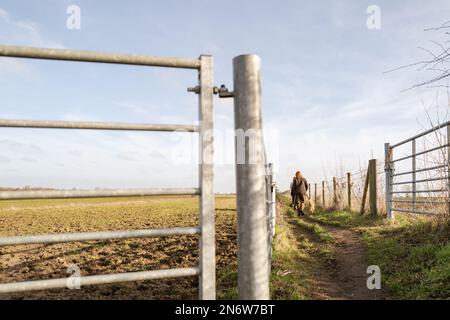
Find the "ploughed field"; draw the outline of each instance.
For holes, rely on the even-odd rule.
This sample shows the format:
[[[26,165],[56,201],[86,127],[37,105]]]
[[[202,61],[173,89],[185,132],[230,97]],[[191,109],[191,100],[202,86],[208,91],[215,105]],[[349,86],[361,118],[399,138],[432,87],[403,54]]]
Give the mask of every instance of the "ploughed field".
[[[79,267],[82,276],[187,267],[198,266],[199,235],[158,238],[111,240],[50,244],[41,244],[0,247],[0,283],[68,277],[67,268],[74,264]],[[182,196],[159,196],[154,197],[105,198],[89,199],[0,201],[0,236],[9,236],[77,232],[180,227],[198,226],[198,197]],[[188,277],[88,286],[78,289],[60,289],[8,294],[0,294],[1,299],[198,299],[198,277]],[[237,250],[235,196],[216,196],[216,245],[218,299],[234,297],[236,288],[236,258]]]

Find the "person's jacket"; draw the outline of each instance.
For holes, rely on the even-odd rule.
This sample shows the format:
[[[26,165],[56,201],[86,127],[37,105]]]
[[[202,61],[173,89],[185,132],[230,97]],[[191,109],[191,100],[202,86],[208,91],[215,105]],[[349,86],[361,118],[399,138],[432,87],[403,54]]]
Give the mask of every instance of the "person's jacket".
[[[308,183],[306,179],[307,178],[302,177],[298,179],[294,179],[293,183],[293,187],[294,193],[299,194],[306,195],[307,193],[308,187]]]

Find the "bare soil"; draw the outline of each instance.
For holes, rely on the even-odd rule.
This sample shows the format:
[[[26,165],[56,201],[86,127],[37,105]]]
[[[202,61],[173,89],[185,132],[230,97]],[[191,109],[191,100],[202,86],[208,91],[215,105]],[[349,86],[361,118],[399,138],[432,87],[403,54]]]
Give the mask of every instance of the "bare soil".
[[[339,300],[375,300],[384,299],[384,294],[383,290],[369,290],[366,283],[367,279],[370,275],[366,273],[368,265],[366,255],[366,249],[360,238],[360,235],[354,231],[339,227],[319,224],[324,228],[332,235],[335,240],[334,247],[334,259],[331,263],[318,266],[317,271],[317,275],[322,299]],[[300,218],[310,222],[318,223],[309,219],[305,215]]]
[[[67,268],[74,264],[80,268],[82,276],[198,266],[198,235],[160,238],[80,242],[43,245],[28,245],[0,247],[0,283],[68,277]],[[198,199],[190,197],[144,197],[142,198],[102,199],[4,201],[0,203],[0,236],[7,236],[72,232],[181,227],[198,225]],[[62,289],[8,294],[0,294],[0,299],[198,299],[198,277],[189,277],[81,287],[79,290]],[[227,272],[230,267],[236,266],[236,222],[235,201],[234,197],[217,197],[216,202],[216,243],[218,279],[222,278],[221,272]],[[225,295],[235,287],[233,283],[218,281],[218,295]]]

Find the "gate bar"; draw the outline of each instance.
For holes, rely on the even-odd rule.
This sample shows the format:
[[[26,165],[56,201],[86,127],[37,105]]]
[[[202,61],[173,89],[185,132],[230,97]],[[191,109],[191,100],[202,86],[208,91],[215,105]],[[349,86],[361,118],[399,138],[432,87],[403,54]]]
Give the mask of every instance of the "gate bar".
[[[444,204],[448,202],[446,201],[441,201],[429,199],[427,200],[415,200],[416,203],[422,203],[427,204],[425,203],[430,203],[435,204],[433,203],[440,204]],[[402,203],[410,203],[414,201],[412,200],[407,200],[393,199],[389,202],[393,203],[397,203],[395,202]]]
[[[30,291],[43,290],[61,288],[68,288],[79,280],[78,284],[82,286],[104,284],[108,284],[120,282],[127,282],[168,278],[195,276],[199,274],[199,267],[192,267],[190,268],[183,268],[147,271],[100,275],[97,275],[81,277],[73,277],[53,279],[18,282],[0,284],[0,293],[8,293]]]
[[[431,167],[424,168],[415,170],[416,173],[438,169],[447,167],[447,165],[445,163],[444,165],[440,165]],[[404,175],[411,174],[413,173],[413,171],[409,171],[407,172],[402,172],[394,174],[392,174],[392,177]]]
[[[414,136],[404,140],[391,146],[391,148],[395,148],[397,147],[413,140],[421,137],[450,125],[450,121],[447,121],[432,128],[418,134]]]
[[[128,230],[112,231],[92,232],[70,233],[39,235],[22,236],[0,237],[0,246],[31,244],[44,244],[68,242],[88,241],[97,240],[127,239],[132,238],[140,238],[161,237],[181,235],[194,235],[200,233],[200,228],[196,227],[185,227],[181,228],[155,229]]]
[[[162,195],[200,195],[200,188],[144,188],[142,189],[115,189],[81,190],[50,190],[28,191],[12,191],[0,192],[0,200],[29,199],[47,199],[70,198],[85,198],[108,197],[120,197],[139,196]]]
[[[443,189],[436,189],[434,190],[416,190],[416,193],[428,193],[443,192],[447,190]],[[411,191],[391,191],[391,194],[407,194],[411,193]]]
[[[442,145],[423,151],[419,152],[414,155],[410,155],[400,158],[392,160],[391,161],[392,163],[405,160],[411,158],[415,157],[413,156],[418,156],[424,154],[441,149],[449,146],[447,143],[446,145]],[[414,141],[413,139],[412,141]]]
[[[151,124],[129,123],[107,122],[70,121],[46,120],[20,120],[0,119],[0,127],[23,128],[33,128],[56,129],[82,129],[105,130],[117,130],[140,131],[177,131],[198,132],[200,127],[193,125],[167,124]]]
[[[439,177],[437,178],[433,178],[409,181],[398,182],[392,183],[392,185],[396,185],[409,184],[425,182],[433,181],[446,180],[450,178],[446,177]]]
[[[436,214],[433,212],[423,211],[411,209],[403,209],[395,208],[391,208],[392,211],[396,211],[409,213],[424,214],[432,214],[430,215]]]
[[[141,65],[159,67],[179,68],[198,69],[200,68],[200,61],[196,59],[169,57],[161,57],[146,55],[136,55],[112,53],[102,53],[91,51],[83,51],[56,49],[13,46],[0,45],[0,56],[22,58],[57,60],[104,63],[135,65]]]

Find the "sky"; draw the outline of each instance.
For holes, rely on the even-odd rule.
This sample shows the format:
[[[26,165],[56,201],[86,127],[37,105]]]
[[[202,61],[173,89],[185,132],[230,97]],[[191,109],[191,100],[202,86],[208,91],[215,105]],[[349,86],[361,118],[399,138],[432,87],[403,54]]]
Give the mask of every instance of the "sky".
[[[383,159],[385,142],[395,142],[417,133],[427,127],[425,108],[429,108],[435,121],[444,120],[434,111],[448,108],[448,97],[436,88],[404,90],[431,76],[430,72],[409,68],[386,72],[400,66],[431,58],[421,47],[437,51],[434,41],[449,41],[442,32],[423,30],[450,21],[450,6],[447,0],[412,1],[233,1],[112,1],[0,0],[0,44],[196,58],[201,54],[214,55],[215,85],[225,84],[232,90],[232,60],[236,55],[251,53],[260,55],[262,63],[263,126],[265,131],[269,161],[274,162],[279,189],[287,189],[293,173],[300,168],[310,182],[320,182],[324,177],[365,167],[369,158]],[[196,71],[188,70],[71,62],[0,58],[0,118],[137,122],[142,123],[195,124],[198,118],[197,96],[185,90],[197,83]],[[190,187],[198,185],[198,168],[195,162],[197,140],[195,134],[19,129],[2,128],[0,132],[0,184],[5,187],[40,186],[60,188],[167,187]],[[216,158],[215,187],[217,192],[234,192],[235,186],[233,131],[233,100],[214,98],[214,109]],[[80,29],[69,29],[66,22],[72,15],[66,11],[73,4],[80,9]],[[380,9],[380,29],[368,28],[367,21],[373,14],[366,9],[374,5]]]

